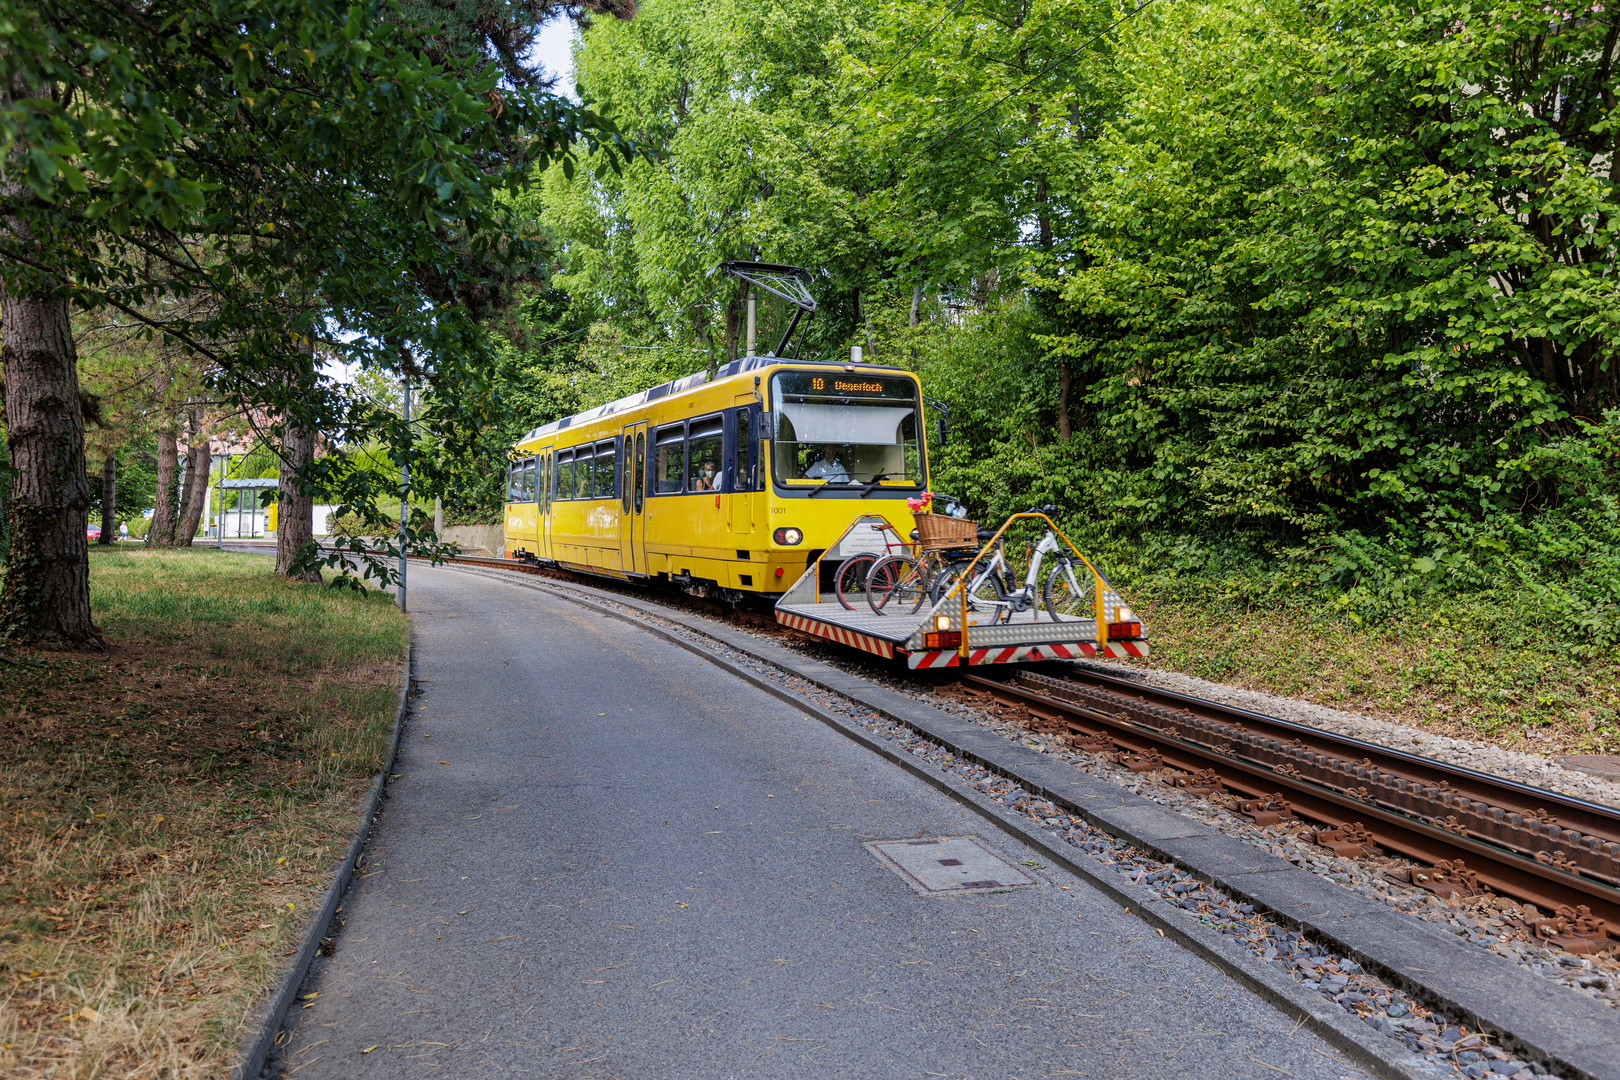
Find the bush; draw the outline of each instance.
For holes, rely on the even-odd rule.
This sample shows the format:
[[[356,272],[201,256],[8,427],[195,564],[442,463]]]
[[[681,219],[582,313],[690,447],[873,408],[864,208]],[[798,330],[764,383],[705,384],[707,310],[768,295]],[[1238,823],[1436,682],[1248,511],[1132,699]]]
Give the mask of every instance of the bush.
[[[504,523],[504,506],[492,508],[481,508],[453,509],[446,506],[443,511],[443,522],[446,527],[463,526],[499,525]]]

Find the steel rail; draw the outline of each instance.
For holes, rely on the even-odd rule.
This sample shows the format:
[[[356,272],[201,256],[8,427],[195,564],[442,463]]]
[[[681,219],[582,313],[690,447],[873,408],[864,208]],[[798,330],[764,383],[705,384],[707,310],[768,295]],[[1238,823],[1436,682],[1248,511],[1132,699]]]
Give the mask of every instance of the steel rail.
[[[1129,752],[1156,753],[1169,766],[1192,774],[1211,769],[1226,786],[1261,800],[1280,799],[1301,815],[1337,829],[1359,823],[1384,848],[1442,869],[1438,880],[1446,880],[1448,865],[1461,860],[1481,885],[1549,909],[1587,907],[1611,936],[1620,937],[1620,813],[1598,804],[1284,720],[1090,671],[1076,671],[1063,679],[1020,670],[1000,679],[976,673],[961,675],[963,688],[983,692],[1051,723],[1066,724],[1074,737],[1106,738]]]

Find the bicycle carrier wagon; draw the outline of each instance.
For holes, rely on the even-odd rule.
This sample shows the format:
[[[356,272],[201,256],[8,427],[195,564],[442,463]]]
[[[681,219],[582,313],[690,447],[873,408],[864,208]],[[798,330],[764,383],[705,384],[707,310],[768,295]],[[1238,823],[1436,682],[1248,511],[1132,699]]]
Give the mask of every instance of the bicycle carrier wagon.
[[[965,598],[959,587],[912,610],[886,609],[881,613],[862,606],[846,607],[822,587],[821,562],[831,563],[834,572],[846,559],[884,554],[894,548],[895,527],[878,514],[859,515],[779,600],[775,607],[778,624],[888,658],[903,657],[912,669],[1032,662],[1038,660],[1149,656],[1143,624],[1100,571],[1074,547],[1045,513],[1014,514],[981,546],[975,523],[942,515],[917,515],[917,551],[956,548],[965,567],[992,557],[1003,532],[1015,521],[1039,519],[1048,526],[1049,545],[1078,578],[1083,571],[1090,609],[1086,616],[1071,615],[1037,604],[1015,615]]]

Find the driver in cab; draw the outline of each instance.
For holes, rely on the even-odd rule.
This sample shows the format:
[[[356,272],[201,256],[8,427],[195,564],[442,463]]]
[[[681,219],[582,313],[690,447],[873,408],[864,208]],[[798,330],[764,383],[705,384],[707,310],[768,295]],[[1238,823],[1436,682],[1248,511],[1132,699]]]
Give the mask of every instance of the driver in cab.
[[[850,477],[845,466],[841,462],[834,447],[830,444],[822,446],[819,458],[806,469],[804,476],[810,479],[818,479],[831,483],[850,483]]]

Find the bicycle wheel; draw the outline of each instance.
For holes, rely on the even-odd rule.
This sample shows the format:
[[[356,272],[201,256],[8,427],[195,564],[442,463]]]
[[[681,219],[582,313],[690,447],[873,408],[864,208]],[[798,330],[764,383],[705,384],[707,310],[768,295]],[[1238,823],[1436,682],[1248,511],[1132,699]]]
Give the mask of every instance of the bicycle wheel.
[[[847,559],[840,565],[835,578],[835,594],[840,604],[847,610],[855,610],[856,602],[864,602],[865,598],[867,577],[873,565],[879,560],[875,554],[858,554]]]
[[[923,596],[917,562],[908,555],[891,555],[877,561],[868,572],[866,582],[866,599],[871,610],[877,614],[885,614],[885,608],[900,612],[915,611]]]
[[[929,597],[932,606],[936,606],[956,584],[967,564],[963,563],[948,563],[935,576],[930,586]]]
[[[969,587],[968,601],[970,610],[989,610],[994,612],[992,623],[1010,621],[1011,611],[1007,598],[1008,593],[999,567],[993,566],[987,572],[982,565],[974,570],[974,581]]]
[[[1095,618],[1094,580],[1088,568],[1071,560],[1064,559],[1059,561],[1047,577],[1042,596],[1043,606],[1054,621]]]

